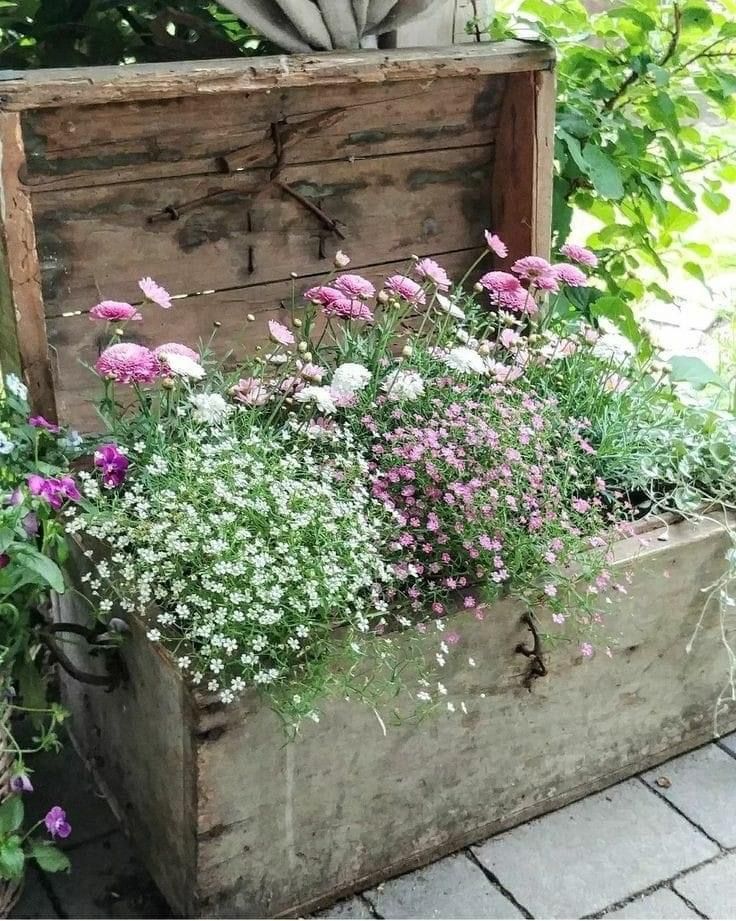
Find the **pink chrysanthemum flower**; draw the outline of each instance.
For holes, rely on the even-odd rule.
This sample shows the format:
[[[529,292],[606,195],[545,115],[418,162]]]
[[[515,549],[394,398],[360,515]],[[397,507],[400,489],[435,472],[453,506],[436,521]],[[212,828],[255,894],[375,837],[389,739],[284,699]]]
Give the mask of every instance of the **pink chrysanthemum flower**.
[[[314,383],[321,383],[327,370],[323,367],[312,363],[305,363],[297,362],[297,366],[300,376],[305,380]]]
[[[160,372],[159,360],[151,350],[135,343],[125,342],[109,346],[99,357],[95,365],[95,369],[100,376],[121,383],[150,383],[158,377]]]
[[[559,281],[553,270],[552,272],[542,274],[535,278],[533,282],[537,289],[546,292],[555,293],[559,291]]]
[[[337,408],[348,408],[354,406],[357,402],[357,394],[333,388],[330,388],[330,394],[334,403]]]
[[[368,322],[372,322],[374,318],[373,314],[369,307],[362,300],[356,299],[351,299],[342,295],[340,297],[332,300],[324,304],[324,314],[328,317],[334,317],[353,320],[360,320]]]
[[[285,347],[292,346],[295,342],[295,338],[292,332],[286,326],[279,322],[274,320],[269,320],[268,325],[270,337],[274,342]]]
[[[145,277],[139,280],[138,284],[145,297],[152,302],[165,309],[171,308],[171,296],[168,291],[156,282],[150,277]]]
[[[553,266],[553,272],[555,276],[561,283],[570,287],[575,287],[584,286],[587,282],[587,277],[584,272],[574,265],[570,263],[561,263]]]
[[[251,407],[257,407],[265,405],[270,398],[271,392],[261,379],[251,377],[242,379],[230,390],[231,395],[235,401]]]
[[[496,294],[505,293],[514,293],[523,290],[520,282],[518,278],[506,272],[500,271],[491,271],[482,276],[478,281],[487,290]]]
[[[89,318],[97,320],[102,320],[110,322],[141,321],[142,317],[135,307],[125,302],[120,302],[109,300],[105,300],[92,307],[89,312]]]
[[[359,275],[355,274],[344,274],[337,277],[331,284],[343,294],[351,298],[371,298],[375,296],[376,291],[375,287],[370,281]]]
[[[433,284],[439,291],[447,291],[452,283],[444,268],[435,261],[430,258],[423,258],[416,263],[414,270],[419,277],[427,280]]]
[[[489,248],[498,258],[505,259],[508,255],[508,249],[506,245],[497,235],[492,233],[488,230],[484,230],[484,235]]]
[[[385,287],[391,292],[409,302],[422,305],[426,303],[426,298],[425,293],[421,286],[406,276],[399,274],[391,276],[385,280]]]
[[[552,270],[550,263],[545,258],[534,256],[526,256],[516,261],[511,267],[511,271],[523,278],[534,281],[541,276],[550,275]]]
[[[333,287],[320,285],[309,288],[304,294],[304,298],[308,300],[325,306],[336,300],[344,299],[345,295],[339,290]]]
[[[200,362],[200,355],[194,350],[184,344],[173,342],[160,345],[153,350],[156,357],[160,359],[167,354],[174,354],[183,356],[193,361]]]
[[[598,265],[598,258],[595,253],[583,246],[572,243],[566,243],[561,247],[560,252],[569,259],[574,262],[594,268]]]

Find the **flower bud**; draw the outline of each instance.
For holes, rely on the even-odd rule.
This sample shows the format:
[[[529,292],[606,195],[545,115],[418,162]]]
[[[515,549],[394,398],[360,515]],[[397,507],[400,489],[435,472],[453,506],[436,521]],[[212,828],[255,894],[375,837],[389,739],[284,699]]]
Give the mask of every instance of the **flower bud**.
[[[340,250],[338,250],[334,258],[334,264],[336,268],[345,268],[350,263],[350,259],[345,253]]]
[[[312,353],[310,352],[303,352],[303,357],[306,362],[311,362],[313,357]]]
[[[121,327],[119,327],[114,330],[114,334],[117,336],[122,336],[124,333],[124,329]]]
[[[249,322],[254,322],[255,320],[255,316],[251,313],[250,313],[246,315],[246,320]]]
[[[221,321],[216,321],[213,321],[213,326],[216,328],[220,328],[222,325]]]
[[[411,345],[406,345],[402,350],[402,355],[407,358],[411,357],[413,353],[413,349]]]
[[[389,301],[389,294],[383,289],[378,292],[377,297],[378,302],[382,304],[387,304]]]
[[[176,385],[175,382],[172,378],[167,377],[162,380],[161,385],[163,389],[168,390],[174,390]]]
[[[301,328],[303,324],[303,321],[299,318],[294,318],[292,322],[293,322],[293,325],[297,328]]]
[[[476,282],[473,286],[473,290],[477,293],[481,293],[484,290],[482,285],[478,282]]]
[[[480,355],[487,356],[491,354],[492,348],[491,343],[487,340],[483,340],[478,347],[478,351]]]
[[[300,341],[298,345],[298,351],[301,353],[305,353],[308,349],[308,343],[305,341]]]

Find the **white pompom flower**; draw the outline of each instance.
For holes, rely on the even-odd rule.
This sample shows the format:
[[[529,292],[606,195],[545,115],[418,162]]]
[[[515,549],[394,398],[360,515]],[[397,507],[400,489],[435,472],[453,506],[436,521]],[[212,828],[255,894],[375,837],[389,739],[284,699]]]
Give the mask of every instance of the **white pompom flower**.
[[[459,346],[451,349],[444,358],[445,363],[452,369],[461,373],[470,374],[484,374],[488,372],[482,356],[476,351],[466,346]]]
[[[165,352],[161,357],[167,368],[172,374],[178,377],[194,380],[200,380],[205,377],[206,372],[202,365],[198,362],[185,355]]]
[[[354,394],[363,390],[370,383],[372,376],[371,372],[364,366],[358,363],[349,363],[342,364],[335,369],[333,376],[331,385],[333,390],[350,394]]]
[[[386,393],[388,399],[394,401],[414,401],[424,393],[424,379],[417,371],[397,369],[387,375],[380,388]]]

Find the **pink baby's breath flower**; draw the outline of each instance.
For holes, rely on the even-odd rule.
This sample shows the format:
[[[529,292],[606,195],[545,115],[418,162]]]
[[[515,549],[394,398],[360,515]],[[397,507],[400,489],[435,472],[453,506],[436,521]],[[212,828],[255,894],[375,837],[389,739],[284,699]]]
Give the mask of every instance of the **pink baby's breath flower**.
[[[451,632],[446,634],[445,634],[443,638],[446,644],[450,646],[458,644],[460,640],[460,636],[455,632]]]
[[[553,598],[557,596],[557,588],[553,584],[549,583],[544,586],[544,592],[548,597]]]
[[[444,269],[435,261],[430,258],[423,258],[416,263],[414,270],[419,277],[430,282],[440,291],[447,291],[451,284],[451,280]]]
[[[151,350],[135,343],[124,342],[109,346],[99,357],[95,365],[95,369],[100,376],[121,383],[150,383],[158,377],[160,372],[159,360]]]
[[[469,595],[464,597],[463,602],[464,608],[468,609],[472,609],[476,607],[477,602],[474,596]]]
[[[552,618],[553,622],[557,624],[564,624],[566,620],[565,615],[558,613],[553,613]]]
[[[534,281],[541,276],[550,275],[552,268],[549,262],[545,258],[534,256],[526,256],[516,261],[511,267],[511,271],[522,278]]]
[[[426,304],[426,296],[424,291],[421,286],[406,276],[399,274],[388,277],[385,281],[385,288],[410,303],[421,304]]]
[[[567,243],[561,247],[560,252],[569,259],[574,262],[594,268],[598,265],[598,259],[595,253],[583,246],[572,243]]]
[[[89,318],[97,320],[103,320],[109,322],[139,321],[143,319],[137,309],[128,303],[109,300],[105,300],[92,307],[89,312]]]
[[[139,280],[138,284],[145,297],[152,302],[165,309],[171,308],[171,296],[168,291],[156,282],[150,277],[145,277]]]
[[[593,648],[591,644],[587,642],[582,642],[579,648],[581,654],[585,657],[591,657],[593,654]]]
[[[553,273],[559,282],[570,287],[577,287],[584,286],[587,282],[587,276],[576,266],[570,263],[561,263],[553,266]]]
[[[492,233],[488,230],[484,230],[484,235],[489,248],[498,258],[505,259],[508,255],[508,249],[506,245],[497,235]]]
[[[269,320],[268,325],[270,337],[274,342],[285,347],[292,346],[295,342],[295,338],[291,331],[286,326],[279,322],[274,320]]]
[[[582,498],[574,498],[572,503],[574,510],[580,514],[584,514],[590,511],[591,507],[590,502]]]
[[[337,277],[332,284],[338,290],[350,298],[370,298],[375,296],[375,286],[368,280],[357,274],[344,274]]]

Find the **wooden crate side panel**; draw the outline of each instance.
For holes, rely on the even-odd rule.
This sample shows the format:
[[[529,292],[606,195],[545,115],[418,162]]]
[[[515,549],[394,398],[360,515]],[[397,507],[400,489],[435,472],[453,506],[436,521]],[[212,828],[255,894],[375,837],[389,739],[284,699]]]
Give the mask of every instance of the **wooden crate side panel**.
[[[15,113],[0,112],[0,274],[0,367],[4,373],[11,370],[22,374],[35,409],[53,420],[56,414],[41,289],[41,283],[31,200],[19,181],[19,174],[25,163],[25,154],[22,140],[20,117]]]
[[[400,81],[386,85],[345,85],[326,93],[322,87],[298,87],[287,91],[261,92],[87,106],[68,106],[30,111],[24,115],[24,137],[28,162],[25,184],[33,190],[80,187],[171,176],[210,174],[275,163],[272,125],[278,124],[285,161],[292,164],[367,157],[449,147],[463,147],[487,144],[493,135],[506,77],[469,77],[445,79],[433,78],[421,83]]]
[[[192,905],[186,901],[195,869],[196,843],[193,829],[196,779],[189,731],[188,696],[184,692],[181,678],[161,651],[146,640],[143,626],[134,622],[123,652],[127,678],[121,687],[111,692],[75,681],[62,673],[64,703],[73,714],[71,730],[76,747],[90,767],[116,815],[168,902],[184,917],[190,916]],[[89,625],[90,608],[77,594],[70,591],[55,598],[55,620]],[[86,655],[77,642],[64,645],[64,649],[75,664],[86,671],[100,672],[100,663]],[[77,550],[66,565],[69,584],[85,590],[79,576],[89,567]]]
[[[520,685],[524,661],[512,652],[521,637],[517,609],[503,604],[491,608],[484,624],[459,614],[452,623],[462,642],[447,665],[446,685],[464,690],[469,714],[440,715],[422,726],[391,727],[385,736],[373,715],[354,704],[330,704],[319,725],[304,728],[301,740],[287,748],[273,743],[279,732],[279,721],[253,698],[246,703],[239,719],[222,709],[218,737],[198,746],[200,786],[199,913],[206,917],[259,917],[282,913],[304,913],[322,902],[401,871],[611,783],[713,737],[714,707],[728,667],[716,614],[707,618],[690,655],[685,652],[704,602],[701,589],[722,572],[727,541],[719,529],[674,526],[669,543],[659,542],[655,531],[643,555],[629,564],[635,577],[627,595],[607,615],[619,648],[610,660],[601,649],[592,661],[585,660],[573,645],[560,647],[550,658],[550,674],[529,692]],[[736,725],[733,712],[721,719],[721,732]],[[210,712],[205,725],[217,725]]]

